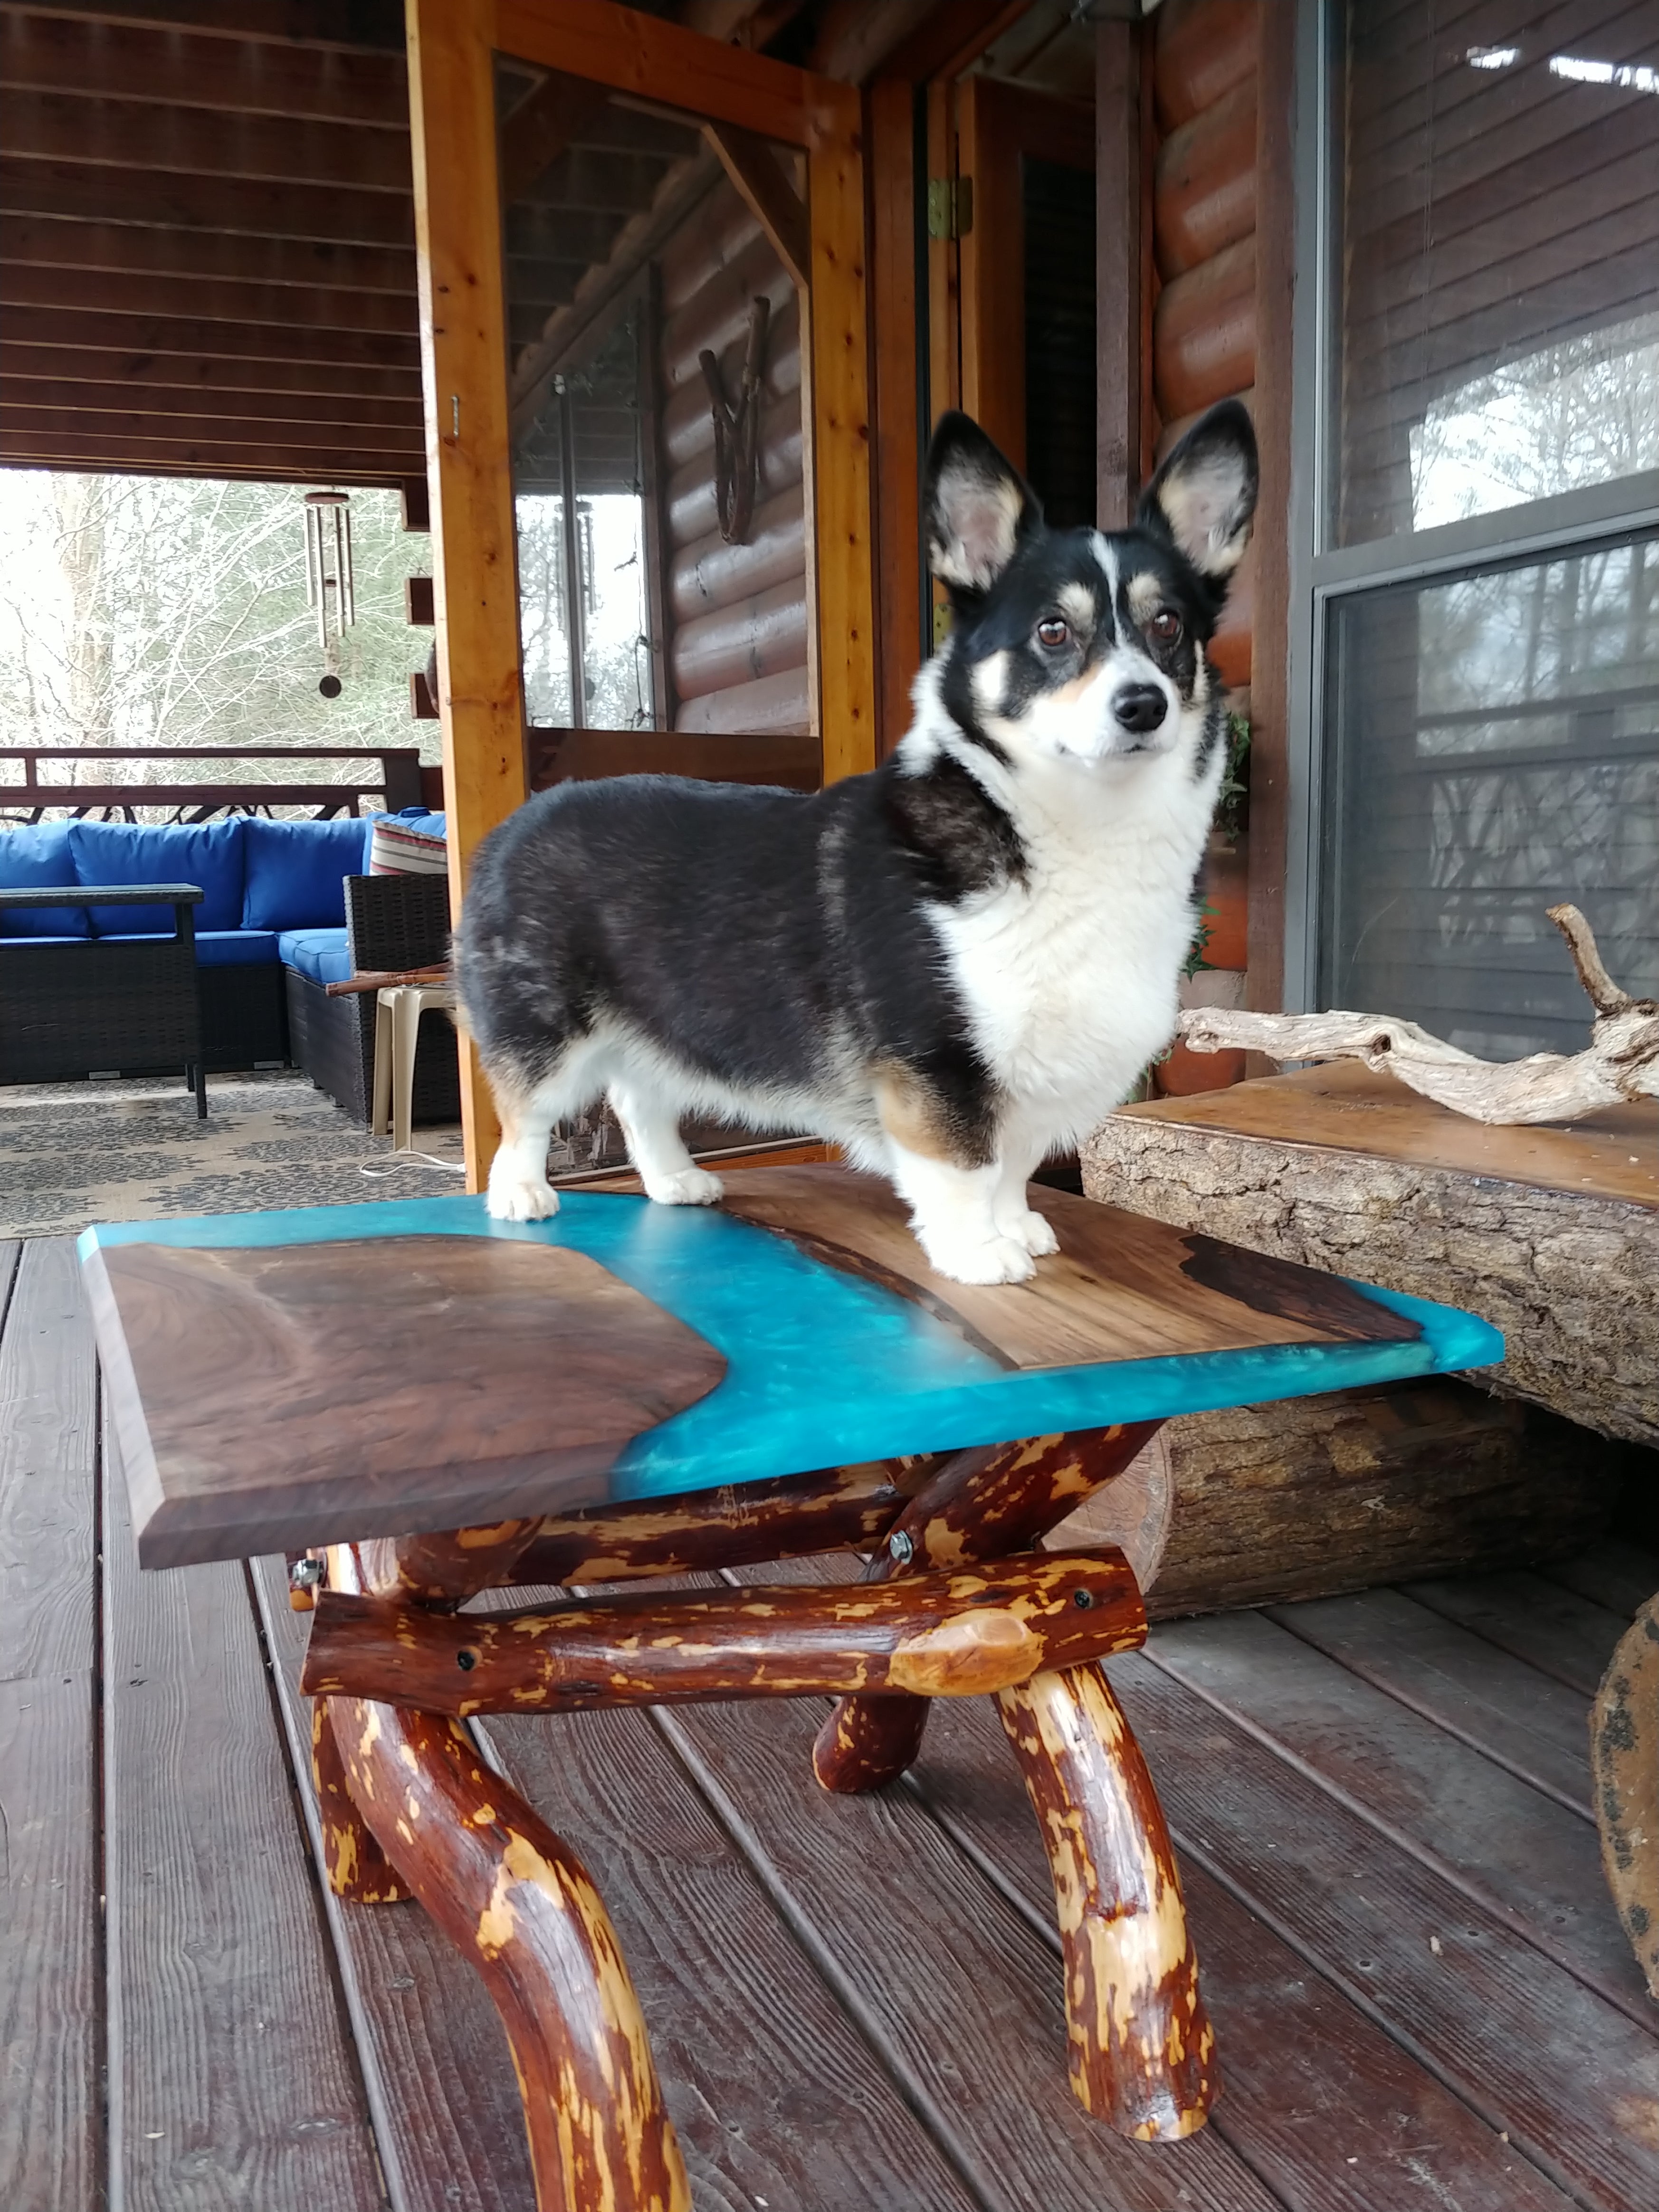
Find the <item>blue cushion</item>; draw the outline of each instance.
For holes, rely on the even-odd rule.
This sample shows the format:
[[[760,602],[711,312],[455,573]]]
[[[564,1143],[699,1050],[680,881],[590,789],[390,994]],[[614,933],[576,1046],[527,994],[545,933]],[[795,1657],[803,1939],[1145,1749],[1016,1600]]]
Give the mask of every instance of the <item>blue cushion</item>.
[[[245,823],[246,881],[241,920],[244,928],[277,931],[343,927],[345,915],[343,882],[346,876],[367,873],[370,823],[361,817],[301,822],[275,821],[254,817]]]
[[[279,957],[276,934],[270,931],[198,932],[194,937],[198,968],[276,964]],[[131,942],[156,941],[157,933],[127,933],[116,937],[101,939],[102,942]],[[171,939],[172,931],[160,933],[161,942]]]
[[[277,938],[278,955],[283,963],[313,981],[320,984],[347,980],[353,973],[345,929],[314,929],[282,932]]]
[[[194,910],[198,932],[234,930],[241,924],[244,886],[243,820],[234,818],[191,825],[155,826],[75,821],[68,824],[77,880],[88,886],[124,884],[188,884],[200,886],[204,896]],[[94,906],[92,928],[96,936],[155,934],[155,908]]]
[[[0,889],[54,889],[72,887],[78,882],[66,822],[16,826],[0,831]],[[92,933],[88,909],[79,907],[0,909],[0,937],[88,938]]]

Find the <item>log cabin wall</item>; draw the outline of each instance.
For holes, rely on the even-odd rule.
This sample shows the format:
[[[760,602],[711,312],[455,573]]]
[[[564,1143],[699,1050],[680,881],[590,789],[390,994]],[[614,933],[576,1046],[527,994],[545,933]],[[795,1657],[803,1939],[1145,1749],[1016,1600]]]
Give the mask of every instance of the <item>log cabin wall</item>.
[[[663,249],[659,262],[659,481],[664,484],[664,604],[671,726],[678,732],[775,736],[811,734],[815,720],[808,657],[811,606],[804,473],[799,311],[793,282],[754,216],[729,182],[714,188]],[[764,358],[757,483],[752,520],[744,544],[726,544],[717,520],[714,422],[699,357],[705,349],[715,352],[728,404],[738,398],[753,299],[762,295],[769,301],[770,322]]]

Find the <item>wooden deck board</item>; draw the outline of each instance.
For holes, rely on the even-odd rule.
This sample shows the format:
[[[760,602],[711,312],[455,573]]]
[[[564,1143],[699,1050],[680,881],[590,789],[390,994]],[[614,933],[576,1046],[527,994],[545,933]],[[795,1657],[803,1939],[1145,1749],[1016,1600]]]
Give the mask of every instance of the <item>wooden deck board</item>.
[[[92,2205],[98,2201],[102,2160],[100,2087],[103,2021],[98,1904],[100,1886],[96,1734],[97,1542],[95,1494],[96,1408],[94,1363],[71,1246],[63,1242],[0,1248],[0,1288],[10,1291],[0,1351],[0,1801],[4,1909],[0,1923],[0,2205],[21,2208]]]
[[[1592,1547],[1580,1557],[1539,1570],[1544,1578],[1615,1613],[1626,1624],[1659,1589],[1659,1555],[1629,1544],[1610,1542]]]
[[[533,2200],[528,2151],[507,2040],[480,1981],[412,1900],[368,1908],[343,1904],[325,1889],[324,1899],[394,2212],[522,2212]],[[297,1685],[307,1633],[306,1618],[289,1610],[284,1561],[271,1557],[252,1563],[252,1577],[266,1631],[280,1705],[317,1863],[322,1858],[310,1780],[310,1704]]]
[[[664,1717],[664,1727],[775,1885],[789,1897],[940,2129],[948,2129],[996,2208],[1041,2204],[1046,2212],[1084,2212],[1105,2202],[1129,2212],[1161,2212],[1176,2200],[1198,2212],[1248,2212],[1276,2202],[1215,2129],[1149,2153],[1090,2121],[1069,2094],[1059,1960],[1044,1940],[966,1864],[908,1791],[859,1798],[829,1798],[811,1776],[811,1741],[829,1707],[805,1702],[685,1708]],[[1010,1753],[998,1747],[1023,1807],[1025,1796]]]
[[[104,1801],[108,1971],[108,2152],[112,2198],[127,2212],[189,2212],[242,2203],[269,2212],[377,2212],[385,2202],[363,2091],[269,1689],[243,1568],[223,1563],[160,1576],[140,1573],[119,1469],[106,1448],[105,1502]]]
[[[761,2201],[772,2207],[898,2203],[933,2212],[979,2212],[985,2198],[965,2185],[824,1984],[647,1714],[616,1711],[538,1721],[491,1718],[481,1731],[514,1782],[586,1863],[615,1920],[644,2010],[665,2097],[686,2157],[698,2212],[743,2212]],[[893,2198],[896,2174],[902,2174],[904,2196]]]
[[[779,1704],[490,1724],[494,1750],[589,1859],[622,1928],[690,2160],[699,2212],[838,2212],[874,2203],[903,2212],[1394,2212],[1419,2202],[1464,2212],[1645,2212],[1659,2197],[1659,2020],[1619,1942],[1582,1806],[1571,1716],[1629,1598],[1659,1580],[1652,1556],[1607,1545],[1545,1572],[1182,1625],[1111,1668],[1171,1815],[1219,2045],[1224,2095],[1204,2136],[1158,2150],[1125,2145],[1081,2117],[1065,2091],[1053,1903],[1037,1832],[1000,1731],[983,1700],[939,1706],[915,1778],[878,1801],[825,1799],[805,1756],[820,1708]],[[294,1681],[306,1623],[289,1611],[281,1561],[140,1577],[112,1512],[100,1577],[95,1372],[66,1243],[0,1249],[0,1795],[7,1913],[0,1944],[0,2203],[30,2212],[113,2202],[170,2212],[229,2205],[518,2212],[530,2202],[527,2160],[506,2042],[478,1983],[414,1906],[342,1908],[315,1887],[299,1818],[309,1734]],[[108,2146],[100,2123],[106,2011],[115,2063]],[[264,1632],[289,1738],[276,1723],[260,1653]],[[107,1951],[98,1923],[106,1852],[112,1910]]]
[[[1503,1913],[1486,1911],[1411,1853],[1380,1850],[1370,1826],[1306,1773],[1217,1711],[1149,1657],[1115,1659],[1109,1670],[1152,1762],[1178,1844],[1291,1943],[1310,1966],[1416,2057],[1494,2131],[1504,2130],[1564,2185],[1592,2203],[1635,2210],[1659,2193],[1659,2156],[1650,2116],[1659,2113],[1659,2041],[1544,1954]]]
[[[1379,1834],[1456,1883],[1473,1899],[1503,1914],[1534,1944],[1641,2024],[1659,2022],[1605,1888],[1595,1828],[1261,1615],[1243,1613],[1160,1628],[1153,1653],[1156,1662],[1306,1771],[1374,1825]]]
[[[1212,2121],[1287,2204],[1318,2207],[1320,2212],[1388,2212],[1419,2197],[1466,2212],[1521,2212],[1521,2207],[1562,2207],[1568,2201],[1448,2091],[1437,2074],[1310,1966],[1309,1959],[1212,1874],[1176,1829],[1177,1850],[1206,1996],[1217,2030],[1223,2093]],[[1006,1784],[992,1765],[989,1717],[966,1703],[936,1713],[914,1788],[963,1843],[1000,1869],[1036,1918],[1052,1911],[1045,1867],[1018,1782]],[[1181,1746],[1126,1689],[1137,1675],[1111,1669],[1157,1774],[1183,1756]]]
[[[1424,1717],[1590,1820],[1592,1787],[1583,1696],[1396,1589],[1381,1589],[1341,1597],[1265,1608],[1266,1616]]]
[[[1403,1585],[1409,1595],[1585,1698],[1593,1696],[1615,1647],[1630,1619],[1534,1572],[1518,1571],[1455,1580],[1437,1580]]]

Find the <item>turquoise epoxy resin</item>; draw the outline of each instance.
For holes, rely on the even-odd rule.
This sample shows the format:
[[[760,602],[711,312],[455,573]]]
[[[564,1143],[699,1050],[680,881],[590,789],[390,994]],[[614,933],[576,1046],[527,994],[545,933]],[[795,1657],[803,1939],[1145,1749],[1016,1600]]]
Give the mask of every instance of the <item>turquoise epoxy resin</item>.
[[[711,1395],[633,1442],[617,1462],[610,1488],[617,1499],[661,1495],[872,1460],[1289,1398],[1492,1364],[1503,1358],[1503,1338],[1485,1322],[1462,1311],[1355,1283],[1353,1289],[1415,1322],[1422,1334],[1407,1343],[1299,1344],[1013,1371],[915,1301],[817,1260],[784,1237],[714,1209],[661,1206],[641,1197],[577,1191],[562,1193],[560,1213],[547,1222],[518,1224],[491,1221],[481,1197],[454,1197],[93,1227],[81,1237],[81,1252],[143,1243],[191,1249],[283,1248],[370,1238],[465,1235],[561,1245],[581,1251],[702,1334],[727,1358],[728,1375]]]

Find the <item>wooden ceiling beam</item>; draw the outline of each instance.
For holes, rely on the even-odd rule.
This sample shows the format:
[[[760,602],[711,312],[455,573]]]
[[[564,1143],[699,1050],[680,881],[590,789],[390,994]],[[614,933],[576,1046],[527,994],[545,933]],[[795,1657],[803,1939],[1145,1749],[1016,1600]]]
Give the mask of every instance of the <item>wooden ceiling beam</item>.
[[[514,208],[541,208],[555,219],[567,210],[611,212],[623,218],[633,216],[651,204],[665,177],[677,166],[661,156],[574,147],[568,149],[556,165],[556,174],[544,170]]]
[[[117,439],[0,430],[0,465],[44,467],[104,473],[134,473],[294,482],[308,483],[349,483],[394,486],[424,468],[424,455],[418,453],[400,461],[392,454],[361,452],[349,447],[306,449],[279,442],[219,444],[210,440],[191,444],[143,439]]]
[[[417,299],[412,281],[407,295],[270,287],[216,280],[177,279],[0,262],[0,307],[52,308],[187,319],[195,322],[303,328],[322,332],[417,334]]]
[[[15,158],[9,152],[0,158],[0,211],[102,221],[129,221],[145,226],[357,245],[414,247],[412,201],[396,195],[297,184],[273,185],[237,179],[180,177],[136,169],[94,168]]]
[[[10,380],[64,380],[77,392],[102,388],[131,392],[191,388],[205,393],[293,395],[298,402],[393,398],[419,410],[422,403],[418,362],[402,369],[325,362],[262,360],[103,350],[94,347],[11,342],[12,318],[0,330],[0,389]]]
[[[241,358],[279,363],[314,362],[419,371],[419,342],[411,337],[305,328],[286,323],[257,325],[108,312],[19,308],[6,313],[3,337],[9,343],[49,347],[69,346],[130,354]]]
[[[504,248],[509,258],[548,259],[574,257],[586,265],[607,254],[617,227],[617,217],[598,212],[566,209],[556,210],[522,204],[503,210]]]
[[[138,101],[158,100],[246,115],[284,116],[408,132],[407,70],[401,52],[310,52],[305,46],[117,24],[86,24],[71,17],[0,6],[0,86],[9,91],[58,92]]]
[[[406,472],[419,465],[424,441],[419,429],[355,422],[343,431],[335,424],[271,422],[254,416],[208,418],[200,421],[134,410],[90,414],[73,409],[29,406],[0,397],[0,444],[13,435],[53,440],[61,436],[94,438],[108,447],[141,440],[146,446],[181,445],[197,453],[207,444],[240,447],[276,441],[290,451],[332,453],[344,447],[359,453],[383,456],[381,466]]]
[[[360,247],[305,241],[226,236],[200,230],[175,231],[130,225],[0,215],[0,262],[40,267],[258,284],[414,296],[416,280],[413,256],[395,248]]]
[[[522,198],[555,160],[568,149],[609,104],[605,89],[551,71],[504,119],[500,129],[500,175],[502,202],[508,204]]]
[[[185,29],[205,35],[307,47],[323,52],[355,52],[368,49],[402,53],[405,48],[402,0],[126,0],[126,4],[99,4],[97,0],[0,0],[0,12],[18,15],[48,15],[89,25]]]
[[[834,5],[825,16],[811,64],[823,72],[860,82],[877,74],[916,83],[959,75],[1029,9],[1028,0],[914,0],[902,6],[869,5],[866,0],[845,0],[840,14]]]
[[[185,106],[45,92],[9,104],[4,149],[9,155],[76,165],[369,191],[410,196],[413,183],[407,137],[387,131],[359,129],[345,123],[228,114]]]
[[[6,370],[0,388],[0,412],[10,408],[38,415],[42,410],[86,416],[98,424],[111,417],[158,422],[174,417],[198,426],[204,435],[209,425],[231,421],[299,424],[331,428],[337,443],[346,434],[342,428],[397,432],[404,446],[422,441],[424,410],[418,394],[399,398],[374,398],[354,392],[270,392],[199,385],[136,386],[123,382],[72,382],[59,368],[51,374],[26,376]],[[379,437],[364,437],[364,445],[379,445]]]

